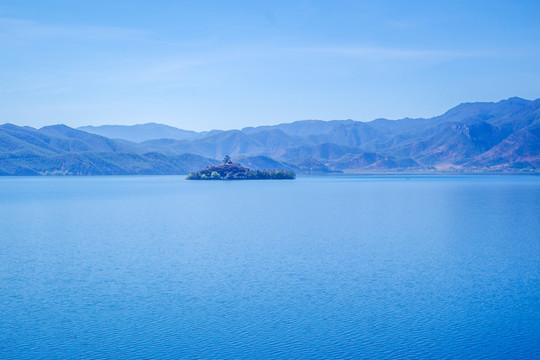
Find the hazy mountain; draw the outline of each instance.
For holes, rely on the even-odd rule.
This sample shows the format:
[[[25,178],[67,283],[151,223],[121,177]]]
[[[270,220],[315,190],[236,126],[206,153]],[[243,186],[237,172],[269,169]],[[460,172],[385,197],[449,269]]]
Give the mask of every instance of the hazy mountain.
[[[528,169],[540,168],[540,124],[527,127],[510,135],[498,144],[487,151],[475,157],[463,166],[465,167],[487,167],[504,170],[509,168]]]
[[[336,120],[332,121],[312,120],[302,120],[291,123],[287,123],[270,126],[248,127],[241,130],[247,134],[252,134],[263,131],[278,129],[288,135],[304,137],[312,135],[316,135],[328,133],[336,126],[344,124],[353,124],[358,122],[351,120]]]
[[[323,143],[323,144],[307,146],[293,147],[287,148],[280,157],[284,159],[309,158],[313,158],[323,160],[334,160],[339,159],[348,154],[361,154],[363,151],[357,148],[329,143]]]
[[[181,140],[198,138],[221,131],[215,130],[208,132],[198,132],[180,129],[166,125],[154,123],[145,123],[147,124],[129,125],[115,125],[87,126],[79,127],[78,129],[86,132],[103,136],[114,139],[122,139],[137,142],[141,142],[154,139],[172,139]]]
[[[159,174],[189,172],[229,155],[254,168],[277,168],[309,173],[340,171],[405,171],[428,170],[476,171],[534,171],[540,167],[540,99],[533,101],[515,98],[494,103],[467,103],[456,106],[440,116],[427,119],[374,120],[370,122],[360,122],[349,120],[335,120],[331,121],[309,120],[271,126],[254,127],[237,130],[197,133],[157,124],[148,124],[132,126],[108,126],[73,129],[63,125],[48,126],[40,129],[6,124],[0,126],[0,174],[31,174],[54,173],[89,174]],[[108,134],[109,138],[87,131],[101,131]]]
[[[200,139],[190,141],[184,140],[163,139],[151,140],[141,143],[140,147],[148,151],[164,152],[170,154],[194,153],[214,158],[222,158],[226,155],[232,156],[254,154],[260,154],[264,152],[263,145],[240,131],[236,130],[232,130],[209,135]]]
[[[134,152],[138,151],[136,144],[127,142],[117,142],[105,137],[91,134],[62,125],[47,126],[38,130],[30,127],[21,127],[11,124],[0,125],[0,152],[46,154],[57,154],[67,152],[83,152],[87,151],[98,152]]]
[[[141,144],[149,150],[176,153],[191,152],[217,159],[228,153],[237,156],[265,156],[292,164],[315,160],[330,169],[356,170],[393,169],[441,170],[454,169],[489,170],[519,168],[536,169],[538,153],[533,147],[527,154],[501,157],[508,162],[503,167],[487,160],[489,156],[495,156],[496,151],[489,150],[517,138],[516,152],[520,143],[534,137],[526,130],[527,137],[518,133],[540,122],[540,100],[531,101],[517,98],[512,98],[495,103],[468,103],[459,105],[442,115],[428,119],[409,119],[394,120],[378,119],[367,123],[348,120],[322,121],[316,120],[299,121],[288,124],[245,128],[240,132],[236,130],[223,132],[217,135],[178,142],[152,141]],[[379,155],[379,159],[369,164],[357,156],[364,153]]]
[[[284,162],[277,161],[271,158],[264,156],[260,156],[248,157],[240,156],[235,159],[235,162],[238,162],[245,166],[249,167],[247,168],[262,170],[267,169],[286,170],[299,171],[298,167],[288,163]]]
[[[101,153],[86,152],[82,153],[68,153],[52,156],[12,156],[0,154],[0,172],[4,175],[157,175],[186,174],[190,172],[216,163],[216,161],[192,154],[170,156],[154,153],[141,154],[125,153]]]
[[[137,144],[124,141],[117,141],[101,136],[70,128],[64,125],[49,126],[39,129],[28,127],[20,127],[10,124],[0,125],[0,175],[31,175],[54,174],[81,175],[167,174],[184,174],[217,162],[215,160],[192,154],[174,155],[169,155],[158,153],[146,153]]]

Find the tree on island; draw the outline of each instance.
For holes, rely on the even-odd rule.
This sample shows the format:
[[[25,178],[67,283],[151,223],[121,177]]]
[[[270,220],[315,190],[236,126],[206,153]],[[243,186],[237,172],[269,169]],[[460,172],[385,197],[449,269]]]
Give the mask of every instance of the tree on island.
[[[223,162],[225,165],[229,165],[233,163],[229,155],[226,155],[223,160]]]

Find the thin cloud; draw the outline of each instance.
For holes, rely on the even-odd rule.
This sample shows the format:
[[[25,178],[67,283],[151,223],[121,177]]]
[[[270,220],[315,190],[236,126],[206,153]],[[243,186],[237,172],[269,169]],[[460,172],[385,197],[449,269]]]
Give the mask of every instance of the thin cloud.
[[[408,60],[444,60],[469,57],[494,56],[495,52],[469,51],[415,50],[375,47],[339,47],[273,48],[265,48],[257,47],[251,48],[245,47],[214,52],[192,53],[180,55],[147,59],[141,63],[121,68],[116,68],[107,74],[101,73],[102,80],[122,86],[127,86],[131,84],[156,83],[175,83],[182,80],[185,75],[191,73],[195,68],[212,67],[216,64],[223,66],[227,63],[235,63],[239,61],[258,61],[265,59],[296,57],[300,55],[325,55],[343,57],[351,57],[369,60],[395,60],[399,61]]]
[[[412,22],[414,21],[394,20],[389,20],[384,23],[387,27],[392,29],[407,30],[421,27],[423,25],[421,25],[416,21]]]
[[[335,55],[349,57],[355,57],[369,59],[432,59],[455,58],[473,57],[492,56],[497,54],[491,51],[446,50],[416,49],[408,49],[384,47],[342,46],[344,47],[303,47],[288,49],[292,52],[327,55]]]
[[[48,38],[71,38],[91,40],[139,40],[147,38],[152,33],[145,31],[114,27],[69,26],[64,26],[44,24],[34,21],[10,18],[0,18],[0,39],[13,41],[41,39]]]

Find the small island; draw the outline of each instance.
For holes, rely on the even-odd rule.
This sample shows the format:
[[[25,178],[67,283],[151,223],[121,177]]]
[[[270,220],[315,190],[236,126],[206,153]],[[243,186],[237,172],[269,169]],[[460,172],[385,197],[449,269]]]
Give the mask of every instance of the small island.
[[[185,178],[188,180],[252,180],[275,179],[295,179],[296,175],[293,171],[277,170],[253,170],[245,167],[238,163],[233,163],[228,155],[223,159],[223,164],[210,166],[202,170],[191,173]]]

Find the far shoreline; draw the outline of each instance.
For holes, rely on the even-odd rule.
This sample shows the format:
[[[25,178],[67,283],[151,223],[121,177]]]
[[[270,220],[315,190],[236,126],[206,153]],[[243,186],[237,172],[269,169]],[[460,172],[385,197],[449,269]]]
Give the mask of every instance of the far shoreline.
[[[491,171],[483,172],[436,172],[432,171],[424,172],[420,171],[416,172],[395,172],[367,171],[365,172],[354,172],[332,173],[297,173],[297,177],[328,177],[371,176],[540,176],[540,171],[528,172],[495,172]],[[78,178],[120,177],[154,177],[179,176],[184,177],[190,174],[183,173],[181,174],[98,174],[94,175],[84,174],[66,174],[44,175],[37,174],[35,175],[0,175],[0,179],[5,178]],[[262,180],[270,180],[268,179],[259,179]]]

